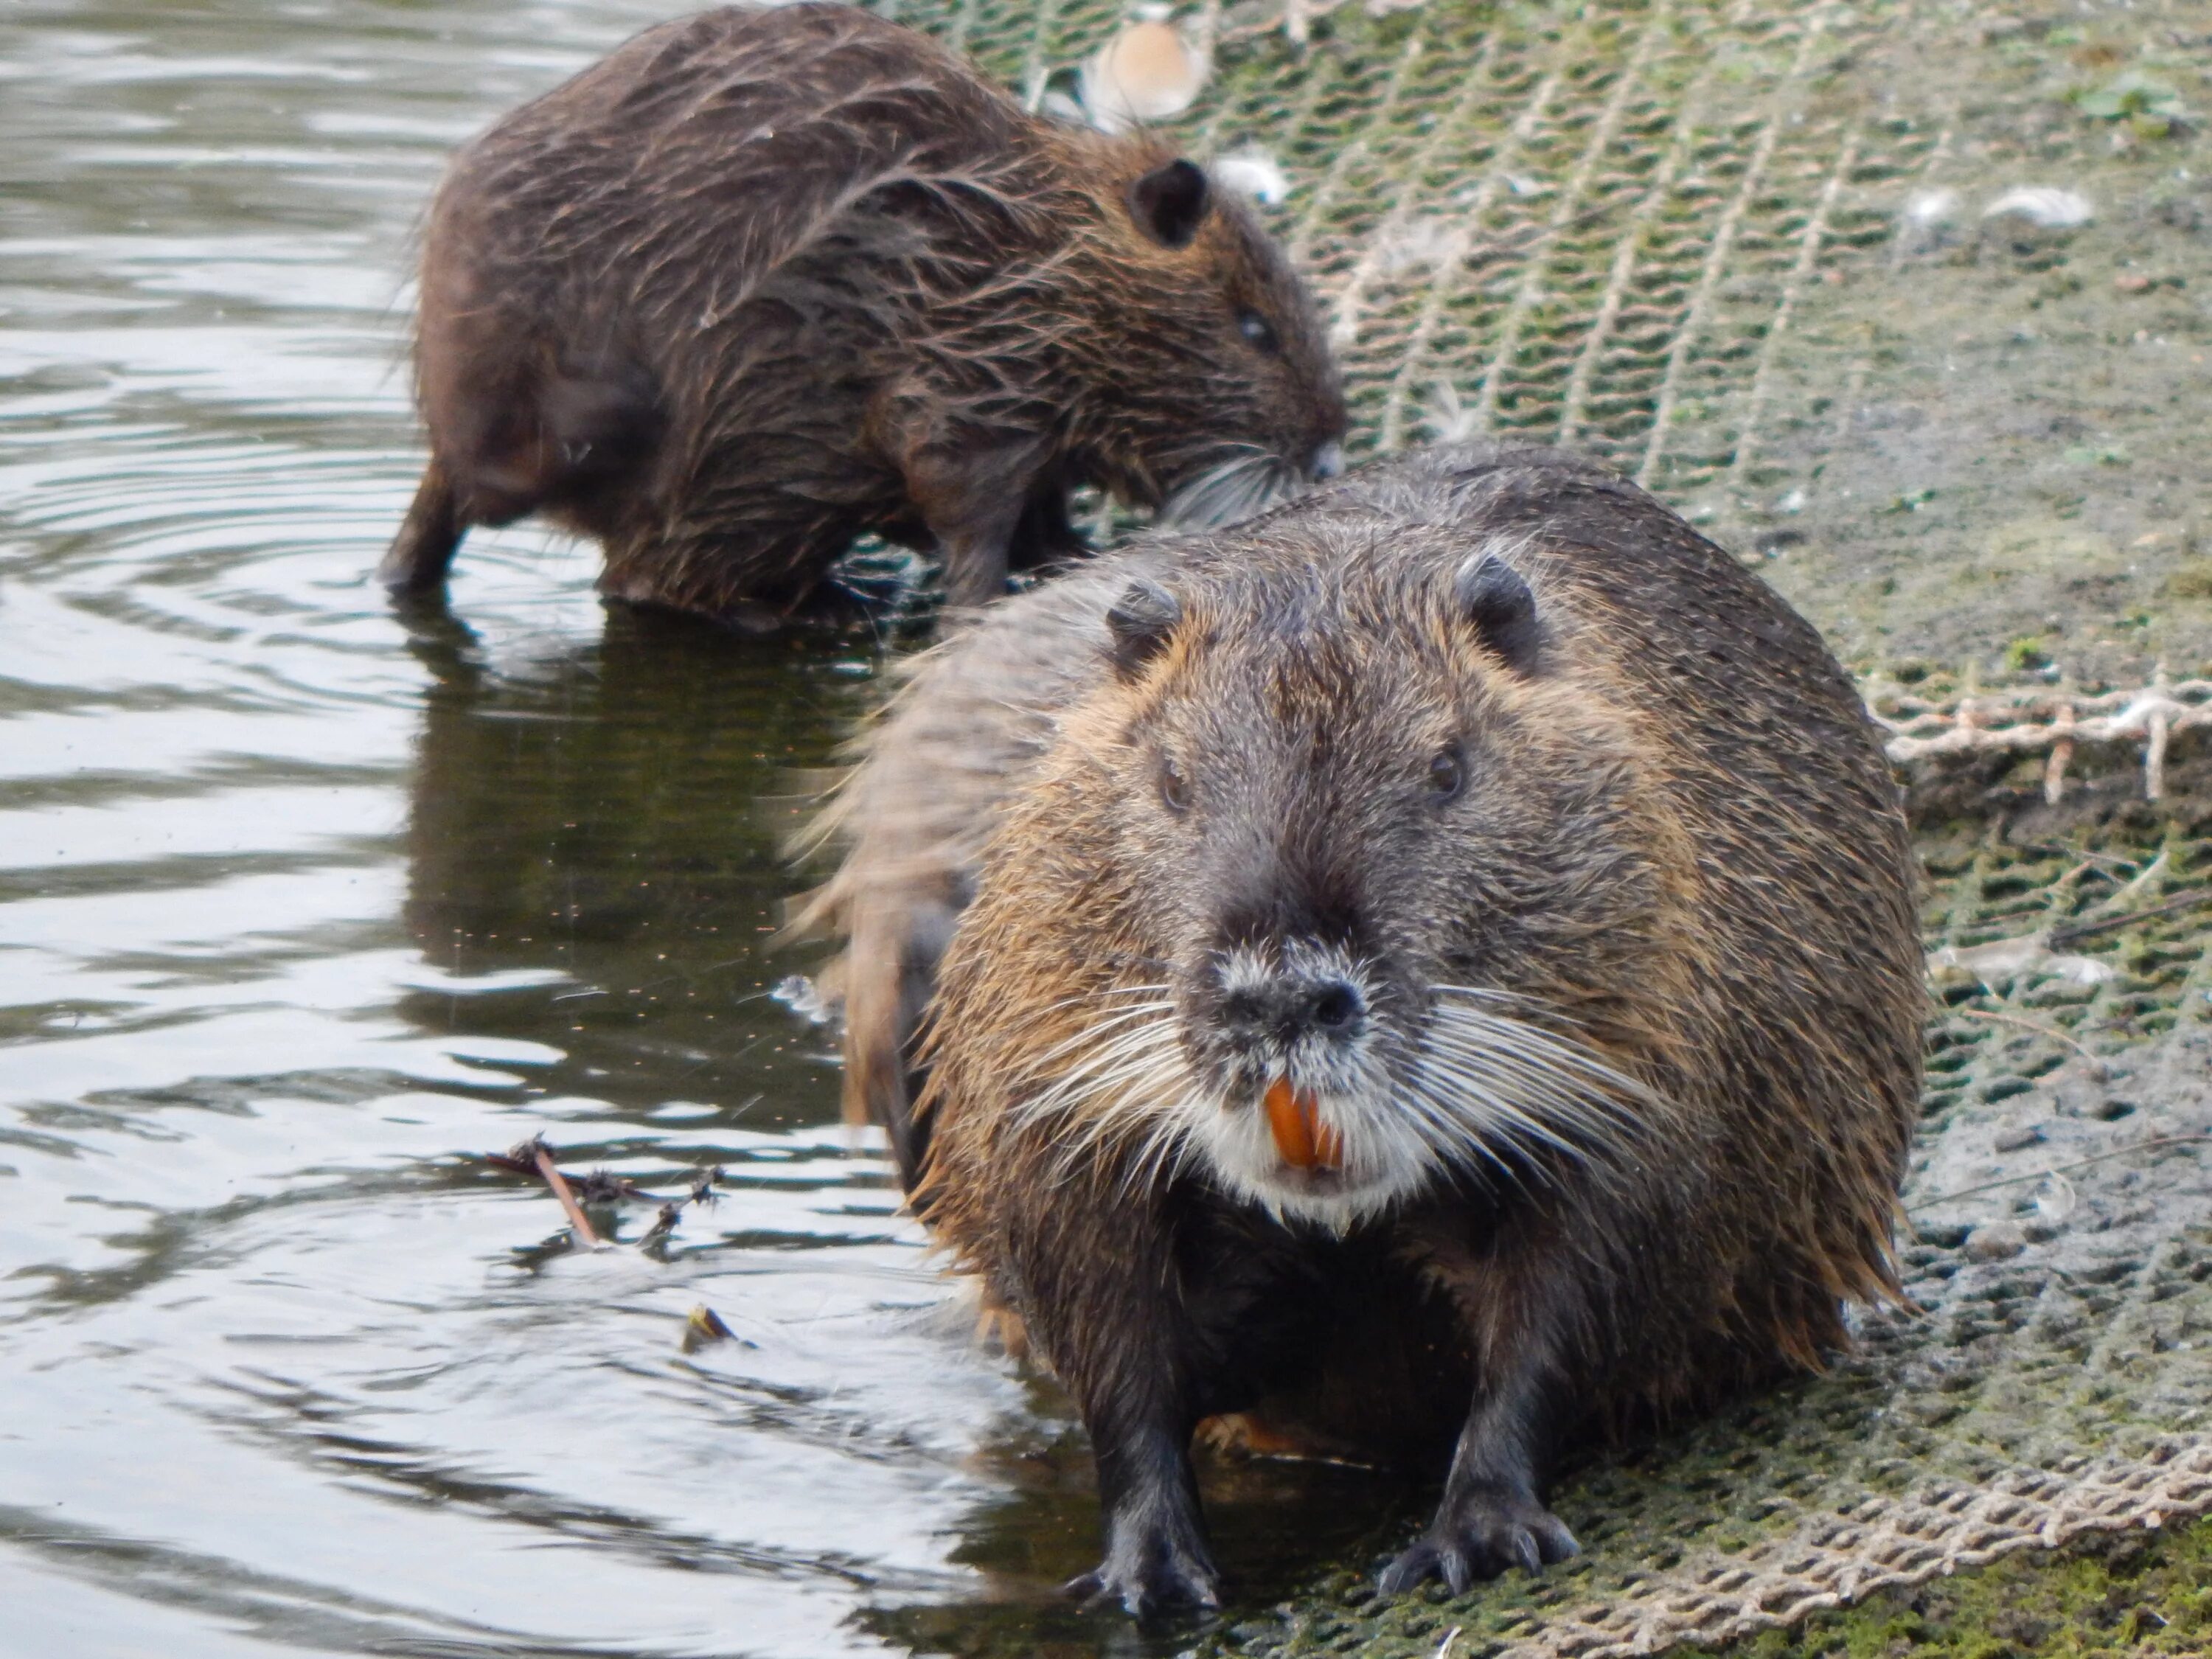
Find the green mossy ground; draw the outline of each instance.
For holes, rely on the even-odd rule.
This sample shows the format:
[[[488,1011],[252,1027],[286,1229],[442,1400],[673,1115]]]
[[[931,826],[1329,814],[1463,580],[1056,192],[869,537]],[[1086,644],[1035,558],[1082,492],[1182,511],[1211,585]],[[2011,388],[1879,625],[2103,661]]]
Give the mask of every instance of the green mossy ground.
[[[2059,1554],[2026,1553],[1978,1571],[1933,1581],[1915,1589],[1880,1595],[1853,1608],[1816,1615],[1794,1631],[1771,1632],[1721,1650],[1685,1649],[1677,1652],[1730,1659],[2106,1659],[2106,1656],[2201,1656],[2212,1652],[2212,1522],[2159,1533],[2119,1534]]]

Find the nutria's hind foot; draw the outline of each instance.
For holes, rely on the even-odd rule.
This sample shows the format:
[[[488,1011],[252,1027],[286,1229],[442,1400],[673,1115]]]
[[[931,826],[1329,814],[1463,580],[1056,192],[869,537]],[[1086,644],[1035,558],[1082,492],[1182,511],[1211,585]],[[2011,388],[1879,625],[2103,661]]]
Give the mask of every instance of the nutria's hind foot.
[[[1389,1596],[1406,1593],[1431,1577],[1441,1579],[1454,1595],[1462,1594],[1474,1583],[1516,1566],[1532,1573],[1574,1556],[1580,1548],[1571,1534],[1529,1490],[1486,1483],[1450,1498],[1423,1536],[1398,1556],[1382,1573],[1379,1589]]]
[[[377,580],[389,588],[400,592],[425,592],[442,586],[466,526],[461,520],[453,493],[441,463],[434,457],[426,467],[416,493],[394,541],[376,570]]]

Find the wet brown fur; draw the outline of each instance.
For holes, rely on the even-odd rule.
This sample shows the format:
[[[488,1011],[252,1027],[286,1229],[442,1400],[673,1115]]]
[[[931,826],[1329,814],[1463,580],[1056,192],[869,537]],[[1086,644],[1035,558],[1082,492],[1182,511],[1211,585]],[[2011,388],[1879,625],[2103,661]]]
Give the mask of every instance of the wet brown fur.
[[[1012,602],[924,660],[871,738],[830,825],[848,852],[813,913],[848,927],[848,1100],[891,1128],[917,1208],[961,1264],[1011,1304],[1081,1406],[1100,1451],[1109,1537],[1100,1585],[1138,1606],[1208,1588],[1203,1539],[1178,1513],[1176,1455],[1205,1415],[1250,1411],[1260,1442],[1393,1453],[1467,1425],[1438,1527],[1400,1564],[1398,1583],[1564,1553],[1526,1513],[1548,1448],[1581,1425],[1689,1407],[1784,1370],[1816,1367],[1848,1340],[1842,1305],[1896,1294],[1891,1226],[1919,1087],[1921,981],[1911,857],[1893,784],[1850,683],[1810,629],[1758,580],[1638,489],[1554,453],[1467,447],[1378,468],[1232,532],[1142,546]],[[1109,1134],[1071,1169],[1064,1148],[1085,1127],[1018,1110],[1084,1057],[1084,1032],[1117,987],[1175,980],[1221,886],[1255,863],[1322,883],[1423,975],[1534,993],[1649,1095],[1613,1160],[1535,1158],[1522,1181],[1452,1182],[1340,1239],[1282,1224],[1216,1191],[1197,1169],[1130,1177],[1133,1149]],[[1451,569],[1487,544],[1525,577],[1546,632],[1532,672],[1503,663],[1451,609]],[[1425,843],[1399,781],[1454,702],[1470,743],[1468,846]],[[1231,759],[1206,836],[1243,838],[1212,865],[1158,807],[1153,768],[1161,746]],[[1182,606],[1168,647],[1133,676],[1114,670],[1105,613],[1135,578],[1162,583]],[[1130,1103],[1106,1090],[1073,1109],[1110,1115]]]
[[[1188,245],[1168,247],[1146,233],[1129,200],[1132,184],[1175,157],[1157,137],[1103,136],[1036,118],[927,37],[843,4],[721,9],[660,26],[500,122],[459,155],[433,206],[422,258],[416,381],[432,450],[420,491],[380,574],[397,587],[434,587],[466,529],[541,513],[604,544],[610,593],[766,626],[790,614],[858,534],[869,531],[942,554],[954,598],[977,603],[999,591],[1006,572],[1080,546],[1065,516],[1066,491],[1090,482],[1147,507],[1229,455],[1253,452],[1304,470],[1344,426],[1339,386],[1303,286],[1242,204],[1213,191]],[[1241,310],[1265,318],[1280,346],[1271,354],[1239,333]]]

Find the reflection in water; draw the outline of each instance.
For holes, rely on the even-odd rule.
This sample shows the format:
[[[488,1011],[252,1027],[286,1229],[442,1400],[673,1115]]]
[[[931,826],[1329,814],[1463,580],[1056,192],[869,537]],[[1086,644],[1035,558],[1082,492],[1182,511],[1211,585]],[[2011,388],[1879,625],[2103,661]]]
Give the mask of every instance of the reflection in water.
[[[422,740],[410,786],[405,921],[430,975],[401,1007],[426,1030],[447,1027],[459,1005],[446,985],[503,975],[514,990],[471,1011],[473,1029],[559,1048],[564,1057],[537,1079],[548,1090],[584,1090],[629,1109],[665,1107],[672,1089],[753,1128],[836,1121],[831,1039],[811,1036],[766,988],[808,963],[768,951],[793,877],[780,844],[800,819],[793,774],[823,764],[827,744],[857,700],[839,695],[842,671],[859,666],[796,642],[749,641],[684,617],[613,608],[600,638],[494,670],[466,624],[439,608],[411,617],[410,647],[430,675]]]
[[[1120,1620],[1067,1609],[1049,1586],[1089,1564],[1096,1541],[1087,1456],[1054,1396],[979,1354],[878,1158],[836,1125],[827,1040],[766,994],[807,960],[763,953],[789,883],[775,850],[788,816],[757,804],[835,744],[866,643],[748,644],[670,618],[601,611],[592,554],[515,532],[473,542],[447,613],[397,616],[366,582],[420,465],[398,359],[406,238],[449,145],[683,0],[207,0],[186,9],[106,0],[13,0],[0,16],[0,1646],[10,1653],[185,1659],[274,1651],[635,1656],[1144,1651]],[[1216,1536],[1238,1589],[1262,1599],[1385,1507],[1364,1478],[1341,1470],[1219,1471]],[[572,1251],[549,1198],[478,1157],[540,1132],[578,1164],[672,1194],[708,1164],[727,1173],[716,1205],[689,1210],[664,1250]],[[685,1315],[704,1302],[739,1339],[685,1355]],[[613,1230],[635,1241],[653,1211],[632,1205]]]

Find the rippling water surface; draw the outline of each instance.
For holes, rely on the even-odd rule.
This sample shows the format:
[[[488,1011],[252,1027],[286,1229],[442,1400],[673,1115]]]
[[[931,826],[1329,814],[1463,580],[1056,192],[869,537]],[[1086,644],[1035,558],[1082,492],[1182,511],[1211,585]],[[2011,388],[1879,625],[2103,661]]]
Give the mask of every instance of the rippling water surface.
[[[1050,1392],[975,1349],[876,1153],[837,1127],[830,1042],[769,993],[804,963],[764,949],[790,881],[777,854],[791,770],[822,763],[872,665],[867,645],[761,645],[598,604],[592,555],[520,531],[471,537],[445,611],[398,615],[365,577],[405,504],[417,460],[402,359],[409,235],[449,147],[672,8],[611,0],[244,0],[135,5],[15,0],[0,13],[0,1652],[25,1655],[1073,1653],[1158,1646],[1061,1607],[1048,1587],[1093,1559],[1096,1516],[1081,1442]],[[1216,1480],[1221,1549],[1245,1593],[1272,1595],[1378,1507],[1346,1474],[1255,1471]],[[720,1197],[642,1249],[651,1205],[602,1212],[623,1244],[574,1251],[545,1193],[479,1157],[542,1133],[571,1169],[600,1167],[668,1195],[720,1164]],[[684,1316],[703,1302],[738,1338],[685,1355]]]

